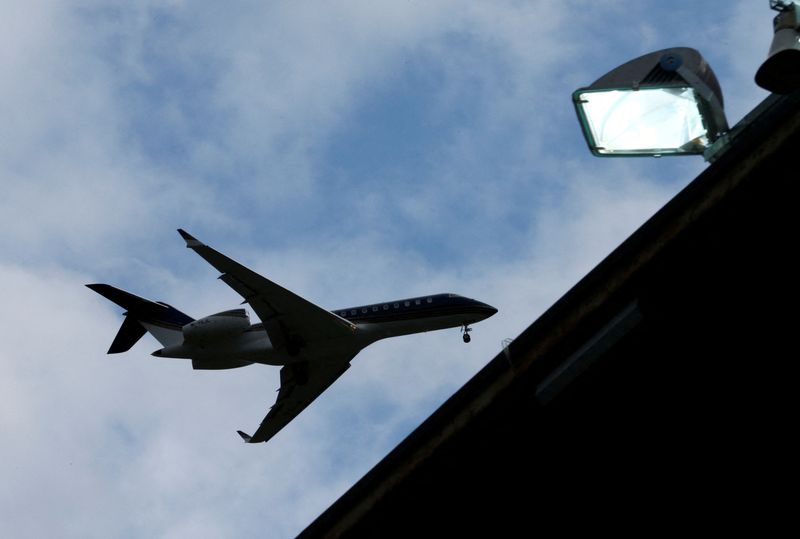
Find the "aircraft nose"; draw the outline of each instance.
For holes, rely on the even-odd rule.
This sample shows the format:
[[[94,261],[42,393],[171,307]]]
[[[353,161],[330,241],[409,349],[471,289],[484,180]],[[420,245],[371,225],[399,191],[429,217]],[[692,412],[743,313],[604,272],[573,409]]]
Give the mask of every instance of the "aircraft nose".
[[[497,313],[498,309],[490,305],[484,303],[482,306],[483,309],[486,314],[486,318],[490,317]]]

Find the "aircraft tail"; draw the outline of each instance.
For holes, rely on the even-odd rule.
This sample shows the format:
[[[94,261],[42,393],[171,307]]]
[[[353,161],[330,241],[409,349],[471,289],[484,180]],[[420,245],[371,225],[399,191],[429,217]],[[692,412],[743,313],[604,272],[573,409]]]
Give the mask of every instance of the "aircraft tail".
[[[126,310],[123,322],[117,334],[108,351],[109,354],[120,353],[129,350],[146,332],[150,332],[164,347],[183,342],[182,327],[195,320],[189,316],[165,303],[151,301],[106,284],[88,284],[87,287]]]

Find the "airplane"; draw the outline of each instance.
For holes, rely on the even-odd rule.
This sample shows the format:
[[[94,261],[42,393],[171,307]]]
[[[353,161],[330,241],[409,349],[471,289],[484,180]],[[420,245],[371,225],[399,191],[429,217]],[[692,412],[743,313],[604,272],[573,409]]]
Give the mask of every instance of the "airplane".
[[[259,323],[251,324],[245,308],[227,310],[196,320],[166,303],[151,301],[107,284],[90,284],[86,286],[124,309],[124,320],[107,354],[126,352],[148,331],[163,347],[151,354],[157,357],[191,359],[193,369],[209,370],[238,368],[253,364],[281,366],[277,400],[252,436],[242,431],[236,431],[246,443],[266,442],[298,415],[349,368],[351,361],[364,347],[385,338],[461,326],[464,343],[470,342],[470,325],[494,315],[498,310],[487,304],[451,293],[438,294],[328,311],[256,273],[201,242],[182,229],[177,229],[187,246],[221,273],[219,278],[240,295],[260,319]]]

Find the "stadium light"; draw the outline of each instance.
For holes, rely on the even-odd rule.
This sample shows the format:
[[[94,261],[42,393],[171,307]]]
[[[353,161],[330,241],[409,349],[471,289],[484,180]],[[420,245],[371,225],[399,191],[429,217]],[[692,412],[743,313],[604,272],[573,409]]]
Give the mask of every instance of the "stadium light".
[[[770,0],[770,7],[779,12],[773,21],[774,35],[767,60],[760,67],[755,76],[755,80],[758,85],[774,93],[781,94],[788,94],[800,88],[800,31],[800,17],[797,6],[794,1]]]
[[[587,142],[592,153],[597,156],[655,156],[703,154],[728,129],[720,86],[710,67],[696,49],[681,47],[653,52],[630,61],[616,68],[587,87],[576,90],[571,96]]]

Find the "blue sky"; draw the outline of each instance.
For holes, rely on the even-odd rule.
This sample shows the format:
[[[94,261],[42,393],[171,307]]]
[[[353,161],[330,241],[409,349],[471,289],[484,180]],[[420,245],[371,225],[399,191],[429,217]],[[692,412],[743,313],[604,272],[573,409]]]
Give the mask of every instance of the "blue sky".
[[[767,95],[752,80],[770,45],[772,14],[766,1],[728,1],[724,10],[699,9],[694,1],[498,2],[240,2],[130,1],[23,2],[4,2],[5,31],[0,34],[0,172],[4,189],[0,204],[0,277],[5,295],[0,312],[0,433],[0,535],[7,537],[154,537],[295,536],[501,349],[502,339],[513,338],[706,166],[700,158],[594,159],[584,145],[569,94],[627,59],[661,48],[692,45],[703,53],[721,81],[729,123],[733,124]],[[498,315],[476,326],[471,345],[462,345],[458,329],[382,341],[361,352],[346,375],[267,445],[244,446],[234,430],[253,430],[274,400],[279,368],[256,366],[224,372],[193,372],[188,362],[152,358],[158,344],[147,336],[126,355],[104,355],[122,318],[118,309],[84,288],[83,283],[107,282],[153,299],[165,301],[196,317],[234,307],[240,300],[176,234],[179,227],[323,307],[334,308],[444,291],[471,296],[500,308]]]

